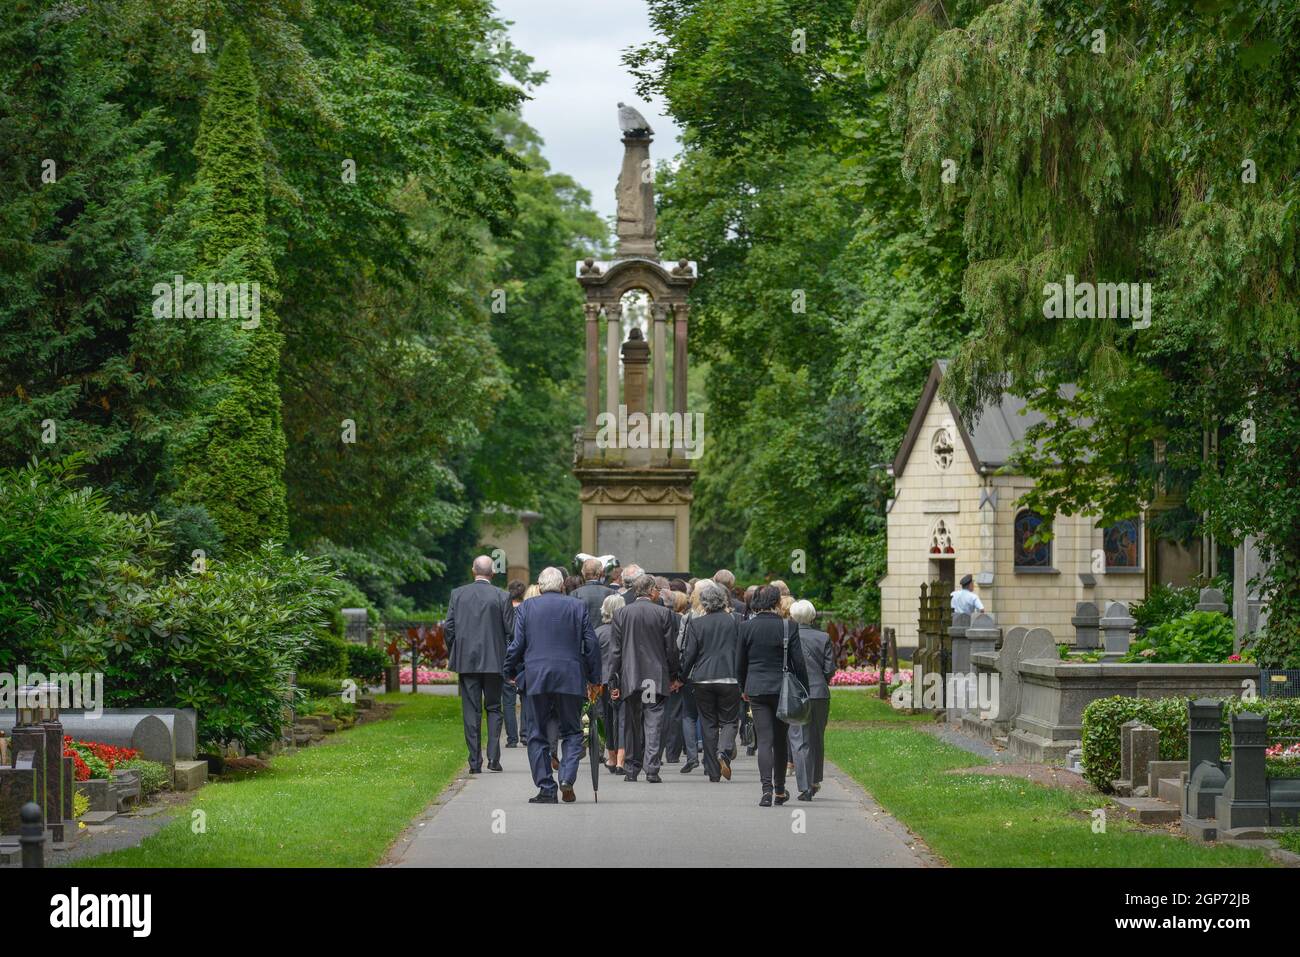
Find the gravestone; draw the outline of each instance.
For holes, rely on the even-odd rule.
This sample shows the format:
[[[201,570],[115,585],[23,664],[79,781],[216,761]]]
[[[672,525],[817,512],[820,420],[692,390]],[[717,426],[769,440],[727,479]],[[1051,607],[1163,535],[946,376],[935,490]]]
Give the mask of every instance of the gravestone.
[[[971,623],[971,615],[967,613],[954,613],[949,628],[949,633],[952,643],[952,671],[957,674],[964,675],[972,671],[970,656],[970,644],[966,634],[968,627]]]
[[[1222,794],[1227,778],[1221,758],[1221,745],[1223,702],[1217,699],[1197,699],[1188,703],[1188,730],[1189,773],[1184,790],[1183,811],[1185,832],[1194,822],[1213,818],[1217,797]],[[1200,831],[1203,836],[1213,840],[1214,833],[1212,827],[1208,832]]]
[[[35,764],[35,751],[21,751],[16,754],[14,767],[0,768],[0,835],[15,835],[19,833],[20,817],[19,813],[22,806],[37,797],[37,780]]]
[[[1020,684],[1017,668],[1023,644],[1028,634],[1028,629],[1018,625],[1007,631],[998,654],[999,694],[995,723],[1001,730],[1008,730],[1019,710],[1020,696]]]
[[[1221,590],[1214,588],[1204,588],[1200,590],[1199,600],[1195,607],[1195,611],[1229,614],[1229,607],[1225,601]]]
[[[1118,601],[1109,603],[1104,616],[1098,621],[1103,636],[1104,658],[1115,659],[1125,655],[1129,649],[1131,631],[1135,623],[1124,603]]]
[[[1075,630],[1075,648],[1080,649],[1090,650],[1101,647],[1099,626],[1100,614],[1095,603],[1084,601],[1076,603],[1076,610],[1071,622]]]
[[[106,711],[96,719],[83,713],[69,712],[61,724],[59,746],[61,755],[61,735],[66,734],[76,739],[135,749],[143,758],[173,766],[176,760],[174,727],[188,723],[189,719],[177,713],[154,713],[148,709],[140,709],[141,713],[112,712]],[[11,726],[14,719],[11,715],[0,719]],[[22,729],[14,729],[15,740],[22,733]],[[187,731],[183,736],[186,740],[193,740]]]
[[[1147,781],[1150,764],[1159,758],[1159,732],[1154,728],[1138,720],[1130,720],[1121,725],[1121,777],[1112,782],[1117,793],[1127,797],[1147,788]]]
[[[341,612],[345,622],[345,637],[349,642],[366,645],[369,641],[369,619],[367,610],[363,608],[343,608]]]
[[[1258,827],[1269,827],[1270,823],[1269,781],[1266,770],[1267,719],[1264,715],[1247,712],[1232,715],[1232,756],[1230,772],[1227,783],[1215,802],[1215,820],[1219,831]]]
[[[972,617],[965,631],[965,636],[969,649],[968,655],[995,651],[1001,636],[1001,630],[997,625],[994,616],[988,613],[978,613]]]

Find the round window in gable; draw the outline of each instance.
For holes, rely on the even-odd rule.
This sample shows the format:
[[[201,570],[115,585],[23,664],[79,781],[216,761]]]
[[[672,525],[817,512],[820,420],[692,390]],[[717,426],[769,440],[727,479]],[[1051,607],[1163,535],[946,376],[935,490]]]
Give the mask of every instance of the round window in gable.
[[[954,452],[952,437],[948,429],[942,428],[936,431],[932,440],[932,454],[936,465],[942,470],[947,470],[953,462]]]

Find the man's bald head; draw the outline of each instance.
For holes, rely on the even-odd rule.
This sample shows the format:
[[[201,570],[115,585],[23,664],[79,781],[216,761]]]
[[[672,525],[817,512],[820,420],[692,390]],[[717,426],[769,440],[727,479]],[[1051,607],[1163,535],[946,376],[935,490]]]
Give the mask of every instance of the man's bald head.
[[[473,574],[477,577],[484,577],[489,578],[493,577],[495,570],[493,559],[485,555],[480,555],[473,560],[472,567]]]

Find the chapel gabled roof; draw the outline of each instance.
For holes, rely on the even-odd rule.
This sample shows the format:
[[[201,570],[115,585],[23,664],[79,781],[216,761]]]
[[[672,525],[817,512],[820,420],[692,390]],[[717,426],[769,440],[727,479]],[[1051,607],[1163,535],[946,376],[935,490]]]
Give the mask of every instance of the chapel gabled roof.
[[[946,403],[964,446],[977,471],[991,471],[1006,464],[1016,443],[1023,440],[1029,428],[1045,420],[1042,414],[1032,410],[1021,414],[1027,404],[1021,396],[1004,393],[998,402],[985,404],[980,410],[972,427],[968,429],[958,408],[950,402]],[[948,360],[937,360],[933,365],[919,401],[915,409],[906,434],[892,465],[892,474],[897,477],[901,475],[924,425],[926,417],[938,391],[949,364]],[[1073,394],[1073,386],[1065,386],[1069,394]]]

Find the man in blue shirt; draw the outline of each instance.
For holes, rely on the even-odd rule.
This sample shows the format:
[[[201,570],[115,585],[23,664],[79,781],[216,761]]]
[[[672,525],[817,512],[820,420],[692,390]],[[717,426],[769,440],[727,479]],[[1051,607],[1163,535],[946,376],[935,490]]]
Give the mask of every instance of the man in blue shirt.
[[[973,577],[969,574],[965,574],[960,581],[960,588],[951,593],[951,608],[954,613],[974,614],[985,611],[980,598],[973,592]]]

